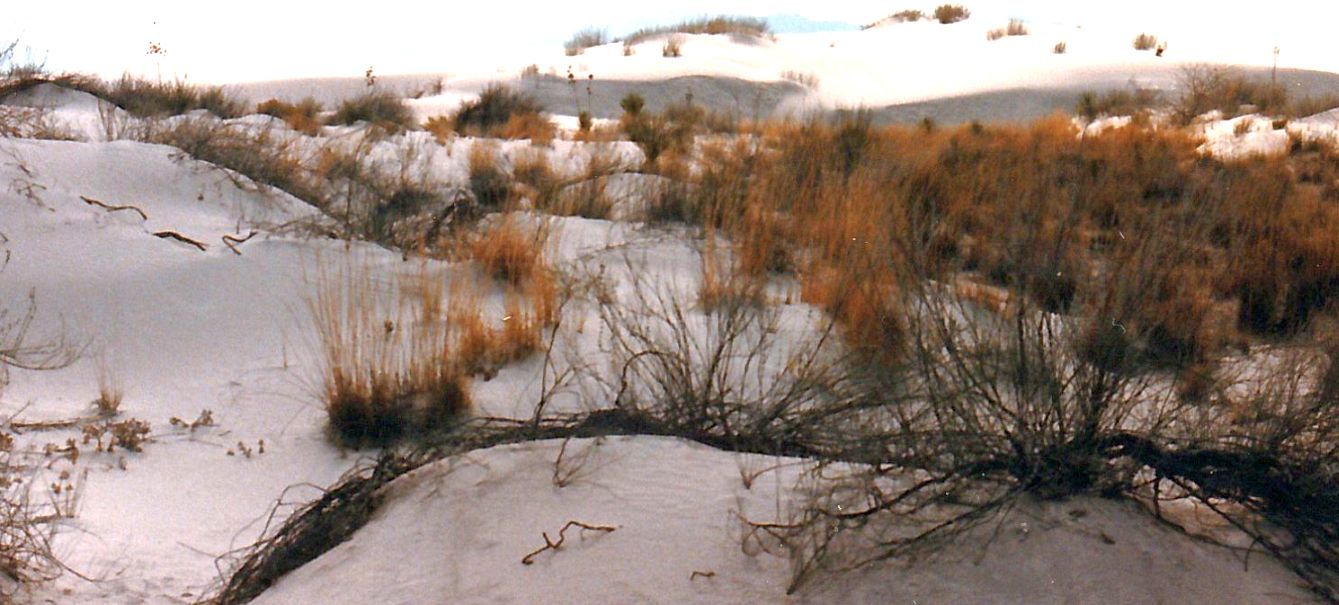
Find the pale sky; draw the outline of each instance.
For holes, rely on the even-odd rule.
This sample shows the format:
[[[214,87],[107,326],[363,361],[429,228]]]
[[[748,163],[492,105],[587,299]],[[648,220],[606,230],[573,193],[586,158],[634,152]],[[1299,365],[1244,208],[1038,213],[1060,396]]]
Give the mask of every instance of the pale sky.
[[[756,2],[737,0],[676,0],[670,4],[603,0],[573,0],[541,3],[504,0],[418,2],[403,0],[320,4],[249,0],[208,3],[177,0],[30,2],[19,0],[6,7],[0,26],[0,41],[18,40],[53,71],[81,71],[111,77],[124,72],[185,78],[199,82],[225,82],[307,76],[359,76],[370,66],[380,74],[446,72],[484,60],[513,65],[537,52],[551,52],[575,31],[589,26],[604,27],[614,37],[644,25],[671,23],[689,17],[720,14],[768,15],[795,14],[816,20],[867,23],[904,7],[931,11],[936,3],[791,0]],[[1279,0],[1238,12],[1232,3],[1161,0],[1138,0],[1090,2],[1051,0],[962,1],[977,14],[989,12],[1038,21],[1108,24],[1116,20],[1152,30],[1172,20],[1183,26],[1227,27],[1224,34],[1271,38],[1271,44],[1330,44],[1339,21],[1339,1]],[[157,58],[146,53],[151,41],[160,44],[167,54]]]

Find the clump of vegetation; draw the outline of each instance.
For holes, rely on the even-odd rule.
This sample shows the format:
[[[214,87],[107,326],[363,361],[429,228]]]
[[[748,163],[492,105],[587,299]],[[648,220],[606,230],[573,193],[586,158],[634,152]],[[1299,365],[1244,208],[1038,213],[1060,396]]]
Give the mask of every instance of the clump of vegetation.
[[[1053,54],[1065,54],[1067,51],[1067,44],[1064,40],[1056,43],[1053,47]]]
[[[942,24],[950,24],[963,21],[970,17],[970,11],[961,5],[946,4],[936,7],[933,13],[933,18]]]
[[[306,97],[296,103],[291,103],[275,99],[265,101],[257,105],[257,113],[268,115],[284,120],[290,127],[299,132],[309,135],[318,134],[322,125],[320,115],[323,110],[322,105],[312,97]]]
[[[1261,80],[1250,79],[1237,70],[1226,67],[1202,65],[1192,65],[1183,67],[1178,78],[1179,97],[1174,105],[1175,116],[1184,124],[1207,112],[1217,110],[1228,116],[1238,115],[1243,108],[1262,113],[1284,113],[1288,107],[1287,93],[1284,87]]]
[[[241,101],[231,96],[221,86],[204,87],[190,84],[183,80],[176,80],[168,82],[156,82],[126,75],[104,88],[99,96],[108,100],[137,117],[160,117],[178,115],[199,109],[205,110],[221,118],[233,118],[243,116],[247,108]]]
[[[1140,51],[1145,51],[1152,50],[1158,46],[1158,39],[1156,36],[1146,33],[1141,33],[1135,37],[1132,44],[1135,50]]]
[[[577,32],[568,40],[564,44],[564,51],[567,56],[576,56],[581,54],[585,49],[603,45],[610,42],[607,31],[603,29],[593,28],[588,28]]]
[[[668,58],[676,58],[682,56],[682,39],[676,36],[672,36],[667,39],[662,47],[662,56]]]
[[[332,434],[339,443],[350,446],[384,445],[410,435],[439,429],[459,419],[470,408],[469,379],[455,357],[456,335],[445,320],[443,282],[425,270],[416,281],[386,285],[378,282],[368,269],[346,269],[321,274],[307,306],[315,326],[322,363],[319,395],[327,411]]]
[[[371,89],[355,97],[342,101],[331,118],[331,124],[353,125],[359,122],[364,122],[392,133],[415,128],[416,122],[413,112],[399,95],[389,90]]]
[[[477,205],[487,209],[497,209],[510,199],[511,189],[511,181],[502,165],[503,159],[497,146],[491,142],[477,142],[470,150],[469,161],[469,184]]]
[[[483,89],[478,98],[463,102],[452,118],[456,132],[463,135],[511,138],[529,138],[545,144],[553,138],[555,130],[552,124],[542,113],[543,108],[530,96],[501,84],[490,84]]]
[[[1076,108],[1077,114],[1090,122],[1104,116],[1134,115],[1153,109],[1165,102],[1160,92],[1155,89],[1132,86],[1128,89],[1114,89],[1100,94],[1092,91],[1082,93]]]
[[[628,46],[637,44],[652,38],[672,34],[703,34],[712,35],[735,34],[753,37],[762,37],[770,34],[770,28],[765,19],[748,17],[730,16],[717,16],[683,21],[677,24],[640,29],[623,37],[623,43]]]

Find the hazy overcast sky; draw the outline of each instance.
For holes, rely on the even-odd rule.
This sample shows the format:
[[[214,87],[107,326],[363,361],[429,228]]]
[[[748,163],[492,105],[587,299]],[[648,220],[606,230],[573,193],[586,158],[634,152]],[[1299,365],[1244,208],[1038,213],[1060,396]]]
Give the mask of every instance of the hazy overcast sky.
[[[678,0],[668,4],[604,0],[573,0],[541,3],[506,0],[416,2],[405,0],[380,0],[358,3],[306,3],[248,0],[206,3],[172,0],[103,2],[9,2],[0,21],[0,40],[19,40],[52,70],[73,70],[112,76],[128,71],[149,75],[161,69],[164,77],[186,76],[195,81],[229,81],[310,75],[359,75],[370,65],[380,73],[451,72],[454,65],[477,61],[482,54],[500,64],[544,48],[556,48],[574,31],[590,26],[605,27],[615,36],[640,26],[711,14],[796,14],[815,20],[866,23],[902,8],[932,9],[935,3],[897,2]],[[1339,17],[1339,1],[1278,0],[1238,13],[1233,3],[1162,0],[1137,0],[1092,2],[1049,0],[990,0],[986,2],[961,2],[976,11],[1002,12],[1025,19],[1073,23],[1119,21],[1151,29],[1170,21],[1214,27],[1226,22],[1278,39],[1324,35],[1328,44]],[[150,42],[157,42],[167,53],[160,58],[146,55]]]

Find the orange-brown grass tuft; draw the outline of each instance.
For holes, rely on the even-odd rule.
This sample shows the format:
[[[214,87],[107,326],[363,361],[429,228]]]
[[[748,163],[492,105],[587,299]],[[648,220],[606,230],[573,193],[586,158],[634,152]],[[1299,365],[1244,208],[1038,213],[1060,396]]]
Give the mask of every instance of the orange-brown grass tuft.
[[[544,271],[543,249],[548,235],[544,226],[527,227],[512,215],[506,215],[470,238],[466,248],[468,256],[476,262],[485,273],[512,286],[521,286],[535,278],[537,273]]]
[[[382,445],[416,433],[436,429],[453,421],[469,409],[469,378],[461,371],[453,335],[446,322],[440,321],[442,301],[441,280],[424,270],[408,284],[382,283],[369,268],[345,268],[334,271],[325,270],[317,276],[316,293],[306,302],[314,324],[322,365],[320,395],[326,407],[332,433],[340,443],[351,446]]]
[[[320,103],[311,97],[307,97],[295,104],[275,99],[270,99],[257,105],[257,112],[282,119],[294,130],[309,135],[314,135],[318,134],[322,125],[319,116],[323,108]]]

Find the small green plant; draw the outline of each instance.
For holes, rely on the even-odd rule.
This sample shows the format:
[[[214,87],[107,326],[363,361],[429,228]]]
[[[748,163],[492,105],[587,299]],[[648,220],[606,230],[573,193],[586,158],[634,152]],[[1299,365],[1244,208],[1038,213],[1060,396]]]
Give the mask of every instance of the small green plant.
[[[961,5],[945,4],[937,7],[933,14],[935,20],[942,24],[950,24],[960,22],[970,17],[970,11]]]

